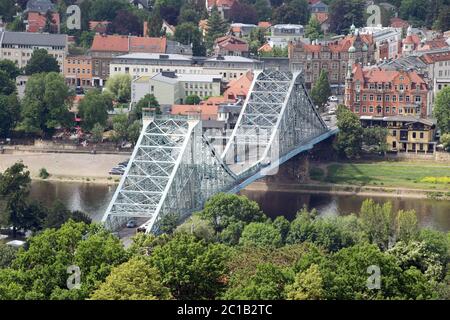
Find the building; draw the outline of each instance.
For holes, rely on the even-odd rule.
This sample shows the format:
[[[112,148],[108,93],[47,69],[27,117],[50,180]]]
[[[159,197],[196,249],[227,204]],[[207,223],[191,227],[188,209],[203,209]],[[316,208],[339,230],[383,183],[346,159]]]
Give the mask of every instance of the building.
[[[420,37],[416,34],[412,33],[412,29],[410,25],[407,30],[407,36],[402,41],[402,53],[404,56],[408,56],[414,53],[414,51],[418,49],[421,42],[421,41]]]
[[[95,34],[90,51],[92,57],[93,71],[93,81],[96,86],[103,86],[103,82],[109,77],[111,60],[116,56],[123,55],[130,52],[166,53],[166,49],[167,41],[165,37],[158,38],[130,36]]]
[[[283,48],[288,46],[289,42],[302,40],[304,36],[304,28],[302,25],[290,24],[277,24],[270,27],[271,34],[265,38],[272,48],[276,46]]]
[[[141,76],[147,76],[152,77],[156,74],[165,71],[172,71],[178,74],[192,74],[221,75],[224,82],[239,78],[249,70],[262,69],[262,62],[248,58],[235,56],[222,56],[206,58],[207,57],[193,57],[175,54],[132,53],[114,57],[111,62],[110,67],[110,74],[122,73],[129,74],[135,79]]]
[[[320,1],[314,3],[309,5],[310,10],[311,14],[320,13],[328,13],[328,5]]]
[[[67,35],[63,34],[30,33],[26,32],[15,32],[5,31],[0,33],[0,59],[6,59],[12,61],[20,68],[24,68],[27,64],[32,54],[35,49],[44,49],[57,60],[61,70],[63,73],[65,58],[68,52]]]
[[[229,12],[231,8],[233,5],[237,0],[205,0],[205,5],[208,12],[209,13],[210,13],[213,7],[216,6],[223,19],[228,19],[229,17]]]
[[[242,56],[246,57],[249,56],[249,47],[248,43],[244,40],[231,35],[225,35],[227,36],[220,37],[215,40],[214,48],[213,48],[215,56]]]
[[[30,11],[25,22],[26,26],[26,32],[44,32],[45,30],[47,18],[45,13],[43,14],[39,12],[32,12]],[[52,22],[50,26],[50,31],[53,33],[60,33],[60,17],[58,12],[51,13],[52,17]]]
[[[109,21],[96,21],[93,20],[89,21],[89,30],[98,33],[103,34],[101,33],[106,33],[108,29],[108,26],[112,23]]]
[[[24,10],[25,13],[32,12],[37,12],[43,14],[45,14],[47,11],[56,12],[56,5],[49,0],[28,0],[25,11]]]
[[[89,56],[67,56],[66,59],[64,72],[64,76],[67,84],[71,86],[75,86],[88,87],[93,85],[92,80],[92,58]]]
[[[371,35],[376,49],[374,55],[375,60],[377,61],[385,59],[395,59],[399,56],[400,46],[401,46],[402,30],[401,28],[383,27],[381,25],[376,27],[365,27],[360,29],[359,32],[362,35],[366,34]]]
[[[237,101],[239,100],[244,101],[246,98],[250,89],[254,76],[252,71],[247,71],[244,75],[237,79],[232,81],[228,84],[227,88],[223,94],[226,99]]]
[[[419,117],[427,117],[427,105],[428,87],[425,81],[418,75],[416,71],[392,70],[387,70],[376,66],[370,67],[364,67],[358,63],[349,65],[346,81],[345,94],[345,105],[356,114],[360,116],[375,116],[379,117],[403,115]]]
[[[183,104],[187,96],[196,95],[203,99],[204,98],[212,96],[219,96],[221,92],[221,77],[218,75],[204,75],[182,74],[177,74],[172,71],[163,71],[151,77],[143,76],[132,81],[132,95],[131,102],[136,103],[147,94],[153,94],[156,98],[161,106],[164,106],[176,104]]]
[[[384,127],[388,129],[388,134],[386,143],[390,152],[403,153],[428,154],[433,154],[436,150],[435,132],[436,126],[432,121],[426,119],[409,116],[387,116],[383,117],[371,116],[361,116],[360,118],[362,126],[366,127],[379,126]]]
[[[240,38],[249,36],[252,30],[258,27],[257,25],[252,24],[236,23],[232,23],[230,26],[230,30],[231,34]]]
[[[374,62],[374,45],[371,35],[361,35],[355,30],[353,35],[349,35],[340,40],[319,43],[317,40],[312,44],[307,44],[301,41],[290,44],[288,48],[288,54],[291,71],[297,71],[302,70],[304,74],[306,89],[311,89],[314,83],[318,80],[321,70],[327,71],[329,83],[334,94],[343,94],[344,90],[347,67],[350,58],[365,65]]]

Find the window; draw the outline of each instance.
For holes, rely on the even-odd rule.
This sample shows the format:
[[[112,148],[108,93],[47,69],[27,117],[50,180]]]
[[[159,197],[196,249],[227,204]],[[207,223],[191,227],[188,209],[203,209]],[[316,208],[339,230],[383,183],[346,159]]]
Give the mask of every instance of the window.
[[[370,101],[373,101],[374,100],[374,96],[372,95],[370,95],[369,98]]]
[[[415,96],[415,102],[421,102],[421,96]]]
[[[399,95],[399,102],[403,102],[403,95]]]
[[[407,95],[406,94],[405,99],[406,102],[410,102],[410,97],[411,96]]]
[[[359,113],[360,109],[359,106],[356,106],[355,108],[355,112],[358,113]]]
[[[396,113],[396,107],[392,107],[392,113]]]
[[[373,106],[369,106],[369,112],[372,113],[373,113]]]
[[[367,100],[367,96],[364,94],[362,98],[363,101],[366,101]]]
[[[381,113],[382,111],[381,105],[380,107],[378,104],[377,109],[377,113]]]
[[[397,133],[396,130],[393,130],[392,132],[392,136],[396,137]]]
[[[422,132],[421,131],[419,135],[422,140],[424,137],[424,133]]]
[[[397,96],[396,95],[392,95],[392,101],[395,102],[397,101]]]
[[[388,95],[385,96],[385,101],[388,101],[386,102],[390,101],[390,96]]]
[[[412,132],[412,138],[416,138],[416,132]]]
[[[377,95],[377,101],[382,101],[382,96],[381,95]]]
[[[386,107],[386,113],[390,113],[390,107]]]
[[[403,84],[400,84],[399,86],[399,90],[402,91],[404,90],[404,88]]]

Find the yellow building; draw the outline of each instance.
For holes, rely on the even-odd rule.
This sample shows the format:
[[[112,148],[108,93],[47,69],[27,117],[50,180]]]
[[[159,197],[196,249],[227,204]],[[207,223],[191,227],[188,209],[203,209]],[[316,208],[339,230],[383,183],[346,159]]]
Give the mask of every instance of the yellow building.
[[[389,151],[394,152],[419,153],[426,154],[430,154],[434,153],[436,149],[435,132],[435,125],[431,120],[409,116],[398,116],[384,117],[362,116],[360,118],[363,127],[378,126],[386,127],[388,130],[387,143]]]

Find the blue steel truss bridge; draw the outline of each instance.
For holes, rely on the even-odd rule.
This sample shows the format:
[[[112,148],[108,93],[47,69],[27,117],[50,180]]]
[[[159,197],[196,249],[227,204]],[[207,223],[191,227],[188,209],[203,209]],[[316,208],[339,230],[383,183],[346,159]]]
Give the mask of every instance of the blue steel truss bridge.
[[[154,116],[144,120],[143,128],[124,174],[102,220],[106,227],[112,230],[118,230],[131,219],[145,220],[144,226],[148,232],[158,232],[158,220],[171,212],[184,217],[201,208],[207,199],[219,192],[237,192],[258,179],[277,172],[279,166],[293,157],[335,134],[337,130],[328,127],[315,108],[305,88],[302,74],[272,70],[255,71],[255,76],[234,129],[224,142],[209,138],[202,128],[202,121],[196,116]]]

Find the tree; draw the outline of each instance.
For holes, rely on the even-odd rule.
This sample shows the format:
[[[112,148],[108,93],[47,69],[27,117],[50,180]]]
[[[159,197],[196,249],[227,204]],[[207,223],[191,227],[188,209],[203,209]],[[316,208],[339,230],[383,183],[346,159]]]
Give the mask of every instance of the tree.
[[[364,230],[368,237],[368,239],[371,243],[375,244],[383,250],[389,249],[390,239],[394,236],[395,224],[395,216],[392,210],[392,205],[389,201],[381,205],[376,203],[371,199],[366,199],[361,206],[360,215],[363,230]]]
[[[0,12],[2,17],[5,22],[11,22],[16,12],[15,1],[13,0],[0,0]]]
[[[163,21],[160,12],[160,8],[155,6],[150,17],[148,21],[148,28],[147,32],[150,37],[160,37],[162,34],[161,29],[162,31],[162,27]]]
[[[450,151],[450,133],[443,133],[440,138],[440,142],[442,143],[444,150],[449,151]]]
[[[61,126],[65,127],[69,126],[72,120],[72,116],[68,109],[71,94],[68,87],[65,83],[63,77],[59,73],[51,72],[32,75],[27,82],[24,99],[21,101],[22,109],[22,119],[21,126],[26,132],[30,132],[48,135],[52,133],[54,129]]]
[[[200,16],[199,12],[196,11],[196,9],[187,4],[182,7],[178,19],[178,23],[177,27],[183,23],[194,23],[192,24],[197,25],[200,20]]]
[[[28,249],[19,251],[12,265],[13,269],[19,273],[16,278],[16,285],[23,288],[26,293],[24,298],[31,299],[83,299],[88,298],[101,282],[105,280],[112,268],[124,262],[126,258],[126,253],[119,239],[97,225],[89,225],[69,221],[57,229],[46,229],[41,233],[29,239]],[[81,287],[77,290],[67,290],[67,267],[75,264],[81,271]]]
[[[15,258],[17,253],[17,249],[11,246],[4,244],[0,244],[0,269],[3,269],[8,268],[11,266],[12,262]]]
[[[212,299],[220,294],[225,286],[221,278],[226,271],[226,263],[229,254],[226,246],[219,244],[206,244],[204,240],[199,240],[192,236],[184,233],[177,233],[172,239],[165,244],[155,247],[150,258],[151,265],[157,268],[161,274],[163,285],[168,287],[175,299]]]
[[[293,300],[318,300],[323,299],[325,294],[323,288],[323,280],[319,268],[316,264],[312,264],[306,271],[297,273],[293,284],[286,286],[287,298]]]
[[[369,148],[374,150],[375,152],[384,153],[387,151],[388,147],[387,143],[388,129],[383,127],[375,126],[377,127],[368,127],[363,129],[363,144]]]
[[[48,210],[43,209],[46,211],[46,216],[43,225],[45,229],[50,228],[60,228],[64,224],[71,219],[76,222],[83,222],[87,224],[91,224],[91,220],[86,214],[75,211],[76,212],[72,212],[66,208],[66,206],[60,201],[58,200],[53,203],[52,207]]]
[[[0,70],[0,95],[9,95],[16,91],[16,88],[15,83],[10,77],[6,71]]]
[[[103,138],[104,128],[99,122],[95,123],[91,131],[92,135],[92,137],[95,143],[98,143],[103,141]]]
[[[244,245],[265,246],[272,246],[276,247],[281,245],[281,237],[280,233],[272,224],[259,222],[252,222],[244,227],[239,243]]]
[[[437,95],[435,105],[433,110],[433,114],[437,121],[437,125],[441,131],[441,134],[450,133],[450,87],[448,86],[442,89]]]
[[[409,210],[405,211],[403,210],[398,211],[396,219],[397,219],[396,226],[397,224],[397,237],[399,241],[402,241],[407,243],[418,238],[419,229],[418,222],[416,212],[413,210]]]
[[[309,11],[308,2],[305,0],[291,0],[288,4],[287,1],[273,11],[272,19],[277,23],[290,24],[288,23],[296,24],[300,24],[304,25],[308,22],[309,18]]]
[[[135,106],[134,105],[133,111],[135,118],[139,120],[142,119],[142,110],[145,108],[154,108],[156,114],[161,114],[161,111],[159,107],[160,106],[156,98],[153,94],[147,94],[142,98],[141,98]]]
[[[85,130],[89,130],[93,129],[94,125],[98,124],[105,127],[108,116],[108,110],[112,110],[112,102],[109,96],[103,93],[99,90],[89,90],[79,104],[78,111],[79,115],[82,120],[82,126]]]
[[[271,9],[269,5],[269,1],[267,0],[256,0],[255,3],[256,12],[257,12],[258,21],[266,21],[270,19],[271,17]]]
[[[127,9],[127,1],[117,0],[96,0],[94,1],[84,1],[88,2],[89,8],[85,8],[89,11],[83,11],[83,13],[89,13],[85,15],[88,16],[89,20],[105,21],[112,21],[116,16],[118,11]]]
[[[196,56],[205,56],[205,49],[204,45],[202,41],[202,35],[197,25],[193,23],[189,22],[185,22],[178,25],[175,30],[174,39],[179,42],[186,45],[192,45],[193,55]]]
[[[200,104],[201,100],[199,96],[197,95],[188,95],[185,100],[185,104],[190,105],[196,105]]]
[[[44,30],[42,31],[49,33],[54,33],[55,31],[54,24],[55,26],[55,21],[53,18],[53,14],[51,10],[48,10],[45,15],[45,21]]]
[[[255,222],[263,222],[265,218],[257,203],[243,196],[232,195],[232,194],[219,193],[209,199],[206,203],[203,210],[201,211],[200,216],[204,219],[211,222],[216,232],[220,232],[226,228],[231,224],[235,222],[242,222],[246,223]]]
[[[95,34],[95,32],[93,31],[82,31],[82,32],[79,38],[79,45],[84,48],[87,49],[91,47]]]
[[[364,18],[364,14],[365,0],[333,0],[329,7],[329,17],[330,29],[329,31],[334,33],[339,34],[347,33],[351,25],[353,24],[359,27],[365,24]]]
[[[207,26],[206,43],[208,50],[211,50],[215,41],[217,38],[222,36],[228,31],[228,27],[227,23],[223,20],[216,6],[214,6],[211,11],[211,13],[209,17],[207,22]]]
[[[313,40],[318,39],[322,37],[322,32],[321,28],[320,23],[314,15],[312,15],[309,20],[307,27],[306,26],[305,36],[311,40]]]
[[[26,209],[24,203],[24,199],[28,196],[31,182],[30,173],[29,171],[25,171],[26,167],[23,163],[18,162],[6,169],[4,173],[0,173],[0,194],[4,199],[6,203],[6,207],[1,212],[1,219],[5,225],[11,225],[13,228],[13,237],[16,237],[16,231],[29,224],[27,220],[24,217],[24,213]]]
[[[235,2],[234,2],[230,9],[229,16],[230,16],[230,20],[234,23],[240,23],[257,24],[258,20],[258,14],[254,6],[245,3]]]
[[[105,89],[113,95],[115,100],[119,102],[124,103],[128,102],[131,98],[131,79],[130,75],[126,74],[115,74],[108,79]]]
[[[161,284],[161,276],[156,268],[150,267],[147,261],[141,258],[132,258],[132,259],[112,269],[110,274],[100,286],[91,296],[91,300],[166,300],[171,298],[170,290]]]
[[[208,242],[212,242],[212,241],[216,240],[215,232],[210,222],[203,219],[197,214],[193,214],[190,218],[176,228],[174,232],[177,233],[185,233],[190,234],[194,236],[199,239],[203,239]]]
[[[57,61],[53,56],[49,55],[45,49],[35,49],[32,54],[30,59],[27,64],[25,68],[25,75],[31,75],[36,73],[49,72],[53,72],[60,73],[60,68]]]
[[[135,120],[129,125],[128,130],[128,141],[134,144],[136,144],[142,130],[142,126],[141,121],[137,120]]]
[[[5,137],[9,135],[10,131],[14,129],[16,125],[20,118],[20,105],[18,101],[17,96],[15,94],[7,96],[0,95],[0,137]]]
[[[323,69],[322,70],[318,79],[314,85],[311,91],[311,97],[314,103],[314,104],[319,106],[319,110],[324,110],[324,108],[328,98],[331,94],[331,90],[328,79],[327,71]]]
[[[162,233],[171,234],[177,227],[180,221],[180,215],[177,213],[167,213],[167,214],[161,217],[158,223],[159,229]]]
[[[269,263],[264,263],[257,266],[256,273],[246,280],[244,283],[235,281],[232,276],[230,280],[230,285],[224,296],[224,299],[241,300],[280,300],[285,298],[284,288],[286,284],[289,284],[291,280],[289,273],[279,267]]]
[[[403,19],[407,20],[415,26],[419,27],[424,26],[429,6],[429,1],[425,0],[402,0],[399,10],[400,16]]]
[[[17,67],[15,63],[9,60],[5,59],[1,60],[0,61],[0,71],[3,71],[7,73],[9,78],[12,80],[16,80],[14,79],[21,73],[19,68]]]
[[[347,158],[354,158],[358,157],[361,151],[362,143],[362,134],[363,130],[360,123],[358,116],[351,112],[347,107],[343,105],[339,105],[337,109],[337,125],[339,129],[334,145],[336,149],[341,155],[345,155]]]
[[[9,31],[18,32],[25,31],[26,27],[21,17],[19,16],[17,17],[15,17],[13,21],[10,23],[8,23],[6,29]]]
[[[139,21],[138,17],[131,12],[126,10],[119,10],[116,15],[112,22],[108,26],[108,33],[114,33],[124,35],[134,35],[138,36],[142,34],[142,26]]]
[[[437,20],[432,20],[430,21],[434,21],[433,28],[439,30],[443,32],[450,29],[450,5],[446,6],[444,6],[439,9],[439,14],[438,12]]]
[[[123,114],[118,114],[114,116],[112,120],[114,133],[114,140],[118,141],[125,140],[126,140],[128,136],[128,131],[127,133],[128,127],[128,118],[126,114],[122,113]]]

